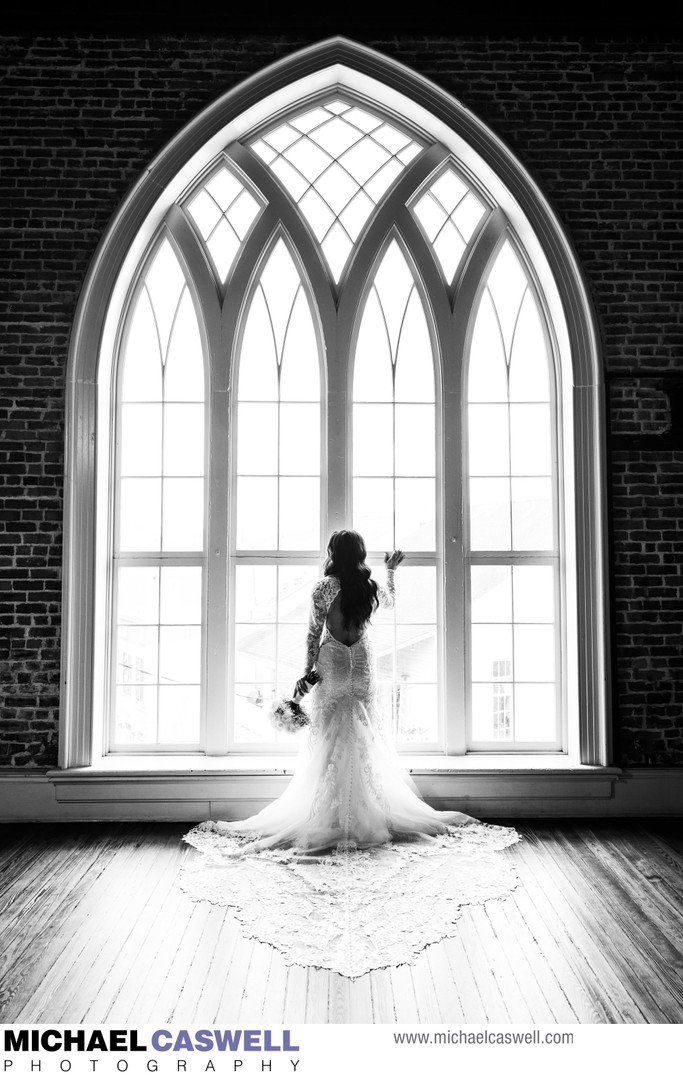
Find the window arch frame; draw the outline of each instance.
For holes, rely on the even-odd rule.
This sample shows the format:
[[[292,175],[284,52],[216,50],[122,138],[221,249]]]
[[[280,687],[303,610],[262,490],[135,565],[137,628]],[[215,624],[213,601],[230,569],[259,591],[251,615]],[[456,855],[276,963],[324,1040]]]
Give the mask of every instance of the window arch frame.
[[[433,136],[451,148],[465,168],[473,160],[513,226],[517,226],[534,266],[545,265],[552,281],[553,301],[563,314],[568,337],[559,344],[563,389],[573,403],[573,457],[567,460],[566,484],[576,495],[568,499],[568,527],[576,520],[577,556],[566,587],[577,593],[576,635],[579,643],[577,689],[579,755],[582,762],[608,766],[611,750],[609,720],[606,537],[603,388],[595,320],[582,272],[559,220],[525,169],[498,137],[453,98],[401,64],[339,37],[308,48],[269,67],[223,96],[188,125],[152,163],[116,214],[96,253],[80,297],[71,340],[67,376],[67,411],[63,649],[60,748],[60,767],[88,766],[101,750],[94,638],[101,637],[108,610],[97,582],[106,572],[102,537],[109,533],[112,476],[107,456],[113,395],[112,370],[98,370],[98,356],[113,353],[111,310],[121,309],[131,265],[139,265],[151,236],[198,171],[224,147],[296,99],[314,95],[339,82],[409,119],[427,115]],[[218,629],[211,648],[219,651],[222,634]],[[207,315],[215,324],[216,308]],[[213,560],[211,534],[208,561]]]

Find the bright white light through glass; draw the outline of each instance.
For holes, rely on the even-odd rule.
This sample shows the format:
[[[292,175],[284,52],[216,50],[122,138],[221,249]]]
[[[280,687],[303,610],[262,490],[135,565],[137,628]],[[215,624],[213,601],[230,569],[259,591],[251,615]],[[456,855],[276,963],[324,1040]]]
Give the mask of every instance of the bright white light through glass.
[[[236,546],[238,550],[318,550],[320,542],[320,384],[319,347],[310,307],[297,267],[283,239],[278,239],[267,259],[251,299],[245,323],[239,362],[237,421],[237,465]]]
[[[338,99],[305,111],[260,137],[251,147],[275,174],[297,204],[320,244],[335,281],[339,281],[353,246],[374,209],[407,165],[422,150],[420,145],[392,124],[377,117],[366,110]]]
[[[553,493],[555,467],[550,398],[552,361],[537,302],[520,259],[509,239],[502,245],[491,270],[476,315],[468,366],[467,447],[470,503],[469,524],[471,556],[496,554],[509,560],[507,564],[472,564],[470,569],[471,599],[470,655],[471,689],[471,737],[475,744],[548,742],[557,741],[557,705],[555,695],[557,633],[555,601],[557,562]],[[529,563],[514,563],[518,554],[529,558]],[[553,563],[532,563],[535,558],[552,559]]]
[[[222,165],[203,185],[199,191],[190,199],[185,208],[195,225],[206,246],[221,284],[225,283],[243,242],[261,211],[261,205],[240,179]]]
[[[121,566],[117,576],[117,649],[114,728],[114,741],[117,746],[173,745],[197,745],[200,737],[200,700],[199,685],[202,668],[201,620],[202,616],[202,569],[198,566],[171,566],[135,567]]]
[[[398,242],[392,239],[380,263],[367,296],[360,323],[354,359],[354,427],[353,431],[354,527],[361,532],[369,550],[401,548],[407,551],[435,551],[435,475],[436,456],[434,355],[423,304],[412,273]]]
[[[452,284],[469,242],[487,210],[482,202],[450,166],[426,190],[413,206],[412,210],[429,242],[440,265],[447,283]]]
[[[268,719],[267,708],[276,691],[290,692],[301,673],[312,586],[320,574],[315,565],[237,565],[235,569],[235,641],[234,645],[235,715],[235,738],[237,743],[280,743],[291,746],[291,738],[275,733]]]

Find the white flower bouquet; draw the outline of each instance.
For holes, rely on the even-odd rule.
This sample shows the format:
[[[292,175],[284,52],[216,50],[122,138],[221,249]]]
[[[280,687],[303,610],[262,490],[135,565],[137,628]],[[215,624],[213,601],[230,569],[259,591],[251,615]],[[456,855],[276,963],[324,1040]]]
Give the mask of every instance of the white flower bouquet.
[[[291,698],[284,697],[274,700],[271,706],[269,714],[271,723],[276,730],[291,733],[297,732],[310,724],[310,717],[306,709],[300,702],[303,698],[321,678],[319,674],[313,670],[297,682],[294,694]]]

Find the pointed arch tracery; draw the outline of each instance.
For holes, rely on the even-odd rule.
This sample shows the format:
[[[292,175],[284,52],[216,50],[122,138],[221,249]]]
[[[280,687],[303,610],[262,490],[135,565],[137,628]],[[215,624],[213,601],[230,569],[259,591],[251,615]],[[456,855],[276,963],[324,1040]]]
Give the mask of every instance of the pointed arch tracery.
[[[114,288],[100,354],[116,339],[120,382],[100,388],[99,415],[116,414],[112,472],[101,462],[98,481],[114,489],[108,523],[98,523],[99,584],[95,631],[108,655],[109,689],[93,659],[90,686],[112,715],[101,748],[172,750],[281,750],[263,726],[267,698],[296,678],[308,588],[317,574],[328,531],[351,523],[366,532],[374,560],[391,545],[407,548],[403,600],[395,618],[377,625],[383,702],[405,747],[414,750],[567,750],[573,711],[583,757],[606,758],[605,698],[596,676],[581,690],[576,668],[598,670],[605,657],[597,598],[590,618],[576,596],[576,579],[592,575],[596,595],[602,582],[582,553],[592,539],[580,496],[579,556],[572,547],[574,442],[571,350],[590,371],[592,323],[558,231],[539,199],[527,196],[528,216],[513,200],[526,189],[497,145],[481,158],[467,144],[469,119],[450,104],[455,136],[428,110],[430,92],[421,85],[411,107],[386,69],[386,86],[354,68],[353,46],[331,44],[351,65],[307,94],[306,75],[275,85],[277,120],[269,121],[268,106],[233,107],[229,126],[193,134],[195,151],[167,186],[156,213],[169,235],[146,248],[133,230],[126,258],[135,284],[125,298],[125,272],[118,274],[122,332],[116,326]],[[132,690],[155,700],[143,733],[120,737],[116,706],[138,656],[120,657],[121,624],[145,651]],[[545,269],[533,225],[553,252],[573,317],[565,323],[555,280]],[[63,758],[92,754],[99,732],[75,723]],[[578,412],[584,458],[597,451],[593,396]],[[199,354],[210,375],[200,390],[176,389]],[[156,597],[145,622],[130,620],[130,602],[143,602],[145,570]],[[155,397],[132,399],[130,386],[147,378]],[[181,482],[187,486],[184,511],[172,509]],[[579,653],[576,615],[590,628]],[[144,451],[134,447],[142,429],[151,435]],[[161,366],[152,376],[152,337]],[[139,535],[159,529],[159,541]]]

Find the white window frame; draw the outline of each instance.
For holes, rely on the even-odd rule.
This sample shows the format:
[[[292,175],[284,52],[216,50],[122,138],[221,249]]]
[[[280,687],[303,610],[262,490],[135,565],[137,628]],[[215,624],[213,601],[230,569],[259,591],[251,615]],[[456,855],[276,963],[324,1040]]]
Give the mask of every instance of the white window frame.
[[[558,424],[559,444],[573,448],[563,453],[562,491],[577,491],[563,497],[566,533],[576,535],[576,559],[567,550],[564,566],[567,618],[566,653],[576,655],[573,667],[567,669],[570,752],[581,763],[606,766],[611,760],[607,671],[609,667],[603,385],[594,316],[580,268],[561,225],[542,193],[513,154],[490,130],[450,96],[404,66],[340,38],[310,47],[250,78],[204,111],[156,158],[120,208],[98,248],[79,301],[69,353],[67,407],[65,538],[60,767],[91,766],[103,753],[103,703],[106,693],[106,631],[110,617],[108,577],[112,516],[114,383],[116,339],[131,282],[153,237],[167,220],[194,232],[175,202],[226,146],[295,103],[339,87],[394,114],[440,143],[491,195],[523,249],[545,306],[546,321],[556,330],[555,347],[564,405]],[[208,626],[208,661],[217,674],[209,682],[219,686],[226,673],[228,588],[227,500],[224,508],[212,513],[208,544],[208,585],[225,599],[214,603]],[[462,597],[462,567],[458,572],[462,473],[447,456],[444,462],[444,571]],[[214,283],[214,298],[203,309],[212,375],[212,421],[215,395],[230,390],[230,368],[211,348],[224,354],[238,322],[232,305],[222,316]],[[459,616],[452,599],[446,610],[449,648],[455,638],[451,675],[455,683],[464,678],[464,663],[458,655],[463,633],[449,632],[448,618]],[[230,435],[225,423],[212,422],[210,453],[227,458]],[[195,238],[197,256],[190,270],[199,290],[208,294],[208,264]],[[348,505],[339,500],[329,505],[328,530],[343,525]],[[464,353],[466,325],[456,323],[455,352]],[[319,305],[322,324],[335,313],[330,298]],[[354,306],[346,291],[339,308],[340,323]],[[218,737],[206,747],[210,754],[222,754],[228,745]],[[255,224],[248,242],[267,226],[267,211]],[[295,243],[300,250],[308,233],[299,220]],[[450,739],[449,754],[461,754],[465,745]],[[311,288],[323,297],[322,281],[311,274]],[[448,384],[445,364],[444,395],[462,390],[460,386]],[[464,275],[457,292],[463,302],[467,287]],[[346,489],[342,474],[329,488]],[[328,370],[338,369],[328,351]],[[225,684],[212,701],[226,697]]]

